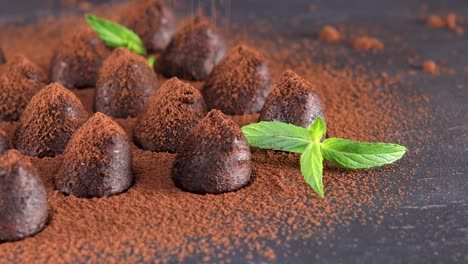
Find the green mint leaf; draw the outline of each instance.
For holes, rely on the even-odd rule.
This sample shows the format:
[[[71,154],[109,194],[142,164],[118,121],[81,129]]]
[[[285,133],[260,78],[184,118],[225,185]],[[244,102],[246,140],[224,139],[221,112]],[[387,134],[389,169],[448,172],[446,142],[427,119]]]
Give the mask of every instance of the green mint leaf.
[[[321,116],[317,117],[315,121],[307,128],[311,137],[314,142],[319,142],[326,132],[326,125],[322,118],[320,117]]]
[[[152,69],[154,66],[155,61],[155,57],[156,56],[152,55],[148,57],[147,60],[148,63],[151,67]]]
[[[125,27],[116,23],[114,23],[108,20],[98,18],[98,17],[89,14],[85,16],[88,23],[92,28],[104,42],[108,46],[112,48],[124,47],[140,55],[146,55],[146,50],[142,40],[136,33]]]
[[[322,183],[323,173],[323,159],[320,148],[321,143],[314,142],[310,144],[302,154],[300,160],[301,171],[306,181],[320,197],[324,197],[323,182]]]
[[[370,143],[358,142],[337,138],[330,138],[325,140],[324,140],[321,146],[321,151],[324,158],[345,168],[357,169],[374,167],[392,163],[397,160],[398,160],[406,153],[407,149],[403,146],[395,144],[377,143]]]
[[[242,131],[246,137],[248,142],[251,146],[265,149],[269,149],[300,153],[304,152],[308,145],[312,142],[307,129],[289,124],[275,121],[271,122],[267,121],[262,121],[262,122],[251,124],[242,127]]]

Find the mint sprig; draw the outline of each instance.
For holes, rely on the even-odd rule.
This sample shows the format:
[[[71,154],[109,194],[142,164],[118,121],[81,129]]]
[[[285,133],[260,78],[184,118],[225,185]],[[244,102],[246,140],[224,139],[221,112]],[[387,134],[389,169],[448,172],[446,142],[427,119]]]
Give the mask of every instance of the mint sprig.
[[[313,124],[306,128],[301,127],[276,121],[270,122],[264,121],[242,127],[243,132],[251,146],[266,149],[278,150],[297,153],[301,153],[300,161],[301,171],[306,181],[320,197],[324,197],[323,183],[322,179],[323,175],[323,159],[328,160],[344,168],[355,169],[370,168],[392,163],[400,159],[406,153],[407,149],[403,146],[395,144],[362,142],[357,142],[339,138],[329,138],[321,142],[322,137],[326,134],[326,126],[321,117],[318,117]]]
[[[145,56],[147,53],[146,49],[142,40],[135,32],[119,24],[112,22],[108,20],[99,18],[93,15],[87,14],[86,13],[85,17],[88,23],[91,27],[98,35],[99,37],[108,47],[113,48],[124,47],[133,52],[140,55]],[[155,60],[154,56],[150,56],[147,60],[149,65],[153,68]]]

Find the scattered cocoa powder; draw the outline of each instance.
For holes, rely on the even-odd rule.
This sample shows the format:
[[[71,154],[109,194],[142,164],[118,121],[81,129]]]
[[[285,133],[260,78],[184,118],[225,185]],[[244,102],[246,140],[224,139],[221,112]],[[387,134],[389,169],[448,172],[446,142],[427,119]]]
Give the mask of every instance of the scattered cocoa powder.
[[[417,149],[416,145],[407,158],[393,165],[364,171],[343,170],[326,162],[324,172],[325,198],[319,199],[305,182],[300,172],[298,155],[280,152],[252,149],[252,179],[250,185],[235,192],[213,195],[199,195],[182,191],[174,185],[171,172],[175,155],[141,150],[132,144],[135,184],[125,193],[102,199],[81,199],[71,195],[67,196],[54,189],[52,178],[60,168],[61,158],[42,158],[26,157],[38,168],[48,194],[51,220],[44,230],[33,237],[14,243],[0,243],[0,262],[102,262],[103,258],[108,262],[151,262],[157,260],[161,262],[180,262],[198,255],[208,262],[228,261],[234,253],[259,262],[263,259],[272,260],[279,257],[271,245],[285,249],[284,254],[294,254],[297,249],[291,247],[291,242],[315,239],[320,243],[339,226],[346,226],[355,220],[364,225],[382,222],[382,218],[370,219],[368,207],[380,214],[386,208],[399,206],[398,196],[410,191],[403,188],[397,193],[394,186],[402,186],[414,172],[409,169]],[[395,84],[402,84],[399,75],[382,78],[381,74],[365,73],[366,66],[337,70],[331,65],[314,63],[310,58],[316,47],[306,41],[301,49],[296,43],[284,42],[278,50],[279,42],[246,38],[243,33],[230,31],[232,44],[243,43],[263,49],[272,62],[271,73],[276,80],[285,69],[290,68],[317,87],[324,104],[329,135],[364,141],[391,141],[406,145],[411,141],[415,145],[418,139],[412,139],[398,132],[430,122],[430,117],[424,107],[428,102],[421,96],[410,97],[411,103],[420,110],[416,119],[412,111],[405,111],[393,93]],[[58,43],[58,37],[84,23],[83,17],[68,16],[63,18],[48,18],[30,25],[0,28],[0,37],[9,55],[20,50],[42,67],[49,68],[53,50],[49,48]],[[92,107],[94,88],[74,91],[89,112]],[[137,118],[115,119],[131,139]],[[240,124],[256,122],[258,113],[233,117]],[[10,141],[17,123],[1,122],[0,127],[6,131]]]
[[[351,45],[352,45],[354,49],[359,50],[365,51],[370,50],[379,50],[383,49],[384,45],[379,39],[372,37],[362,36],[364,37],[359,37],[352,40],[351,41]]]
[[[338,30],[334,27],[330,26],[326,25],[328,26],[324,26],[321,31],[319,37],[320,40],[326,42],[336,42],[340,40],[341,36],[341,35]]]

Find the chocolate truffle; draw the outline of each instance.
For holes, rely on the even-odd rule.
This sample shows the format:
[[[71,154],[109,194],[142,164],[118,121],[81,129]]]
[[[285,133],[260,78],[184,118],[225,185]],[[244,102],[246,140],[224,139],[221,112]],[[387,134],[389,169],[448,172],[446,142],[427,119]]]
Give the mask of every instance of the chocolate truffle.
[[[88,27],[79,28],[77,32],[73,32],[65,36],[61,44],[57,49],[51,63],[51,75],[52,81],[63,84],[66,88],[74,88],[95,87],[98,76],[98,71],[101,66],[104,59],[110,54],[110,50],[106,46],[92,29]]]
[[[14,144],[17,149],[25,155],[36,156],[41,158],[46,156],[53,157],[63,152],[68,141],[74,132],[80,128],[87,120],[88,114],[79,100],[72,92],[61,85],[57,83],[53,83],[40,90],[31,100],[20,119],[20,124],[15,133],[14,140]]]
[[[150,96],[157,90],[158,84],[157,76],[144,58],[124,48],[117,48],[112,53],[105,61],[100,71],[96,87],[96,92],[94,104],[95,111],[103,112],[107,115],[118,118],[135,117],[137,116]]]
[[[10,147],[9,148],[9,143],[8,138],[6,134],[3,130],[0,130],[0,156],[4,154]]]
[[[219,64],[214,67],[212,72],[208,78],[202,91],[209,109],[218,109],[227,114],[234,115],[250,114],[260,111],[264,103],[267,96],[273,87],[268,67],[266,61],[262,55],[256,51],[243,45],[239,45],[234,48]]]
[[[211,110],[190,133],[177,152],[173,169],[173,179],[177,187],[195,193],[212,193],[214,194],[237,190],[243,187],[249,182],[252,168],[251,167],[250,150],[246,139],[238,125],[232,120],[224,115],[218,110]]]
[[[313,123],[318,116],[321,116],[325,121],[321,100],[314,86],[291,70],[286,70],[282,75],[272,91],[268,96],[259,116],[259,121],[279,121],[303,127],[307,127]]]
[[[162,0],[141,0],[130,3],[122,15],[121,23],[135,32],[141,37],[148,52],[153,52],[162,51],[169,43],[176,26],[175,16],[171,8]]]
[[[189,84],[181,81],[175,77],[163,83],[160,88],[150,99],[145,106],[140,115],[134,131],[134,140],[136,144],[143,149],[158,152],[170,152],[174,154],[182,141],[186,138],[191,129],[196,126],[201,119],[206,115],[206,106],[203,98],[200,92]]]
[[[227,50],[225,42],[223,38],[215,27],[209,21],[206,17],[201,16],[197,16],[177,30],[168,46],[158,59],[155,66],[158,72],[167,77],[178,77],[183,79],[197,81],[204,80],[211,72],[214,66],[219,63]]]
[[[6,63],[6,58],[2,49],[0,47],[0,64],[2,64]]]
[[[34,235],[43,229],[47,221],[48,216],[47,193],[35,167],[24,157],[16,150],[10,150],[0,157],[0,241],[16,241]]]
[[[66,194],[71,194],[78,197],[102,197],[109,196],[121,193],[127,190],[133,184],[132,163],[132,154],[129,140],[124,130],[109,117],[102,113],[98,112],[91,117],[71,138],[66,146],[58,172],[54,176],[55,187],[59,190]]]
[[[0,74],[0,96],[0,121],[17,121],[26,106],[32,97],[44,86],[47,81],[45,73],[36,65],[23,56],[19,55],[14,57],[5,64],[1,73]]]

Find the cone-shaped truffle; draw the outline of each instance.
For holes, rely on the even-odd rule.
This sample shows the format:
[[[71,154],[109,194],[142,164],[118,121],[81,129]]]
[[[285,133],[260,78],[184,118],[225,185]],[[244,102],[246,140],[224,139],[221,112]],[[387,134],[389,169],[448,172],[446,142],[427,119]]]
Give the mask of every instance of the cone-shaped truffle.
[[[23,56],[15,56],[5,64],[3,70],[0,74],[0,121],[16,121],[19,117],[30,100],[45,84],[47,82],[45,73],[37,66]]]
[[[41,157],[41,158],[46,156],[53,157],[63,152],[68,141],[74,132],[80,128],[87,120],[88,114],[79,100],[72,92],[61,85],[57,83],[53,83],[40,90],[31,100],[20,119],[20,124],[15,133],[14,142],[15,147],[21,152],[26,155]]]
[[[0,47],[0,64],[2,64],[6,63],[6,58],[2,49]]]
[[[94,106],[96,112],[102,112],[110,116],[118,118],[135,117],[137,116],[150,96],[157,90],[158,84],[157,76],[144,58],[124,48],[116,48],[113,52],[105,61],[99,73],[99,78],[96,87],[96,92]]]
[[[303,127],[307,127],[313,123],[318,116],[324,117],[321,100],[315,88],[307,81],[302,78],[291,70],[288,70],[283,73],[279,81],[268,96],[259,116],[259,121],[279,121]]]
[[[249,182],[252,168],[251,167],[250,150],[247,141],[238,125],[233,121],[217,110],[211,110],[191,132],[179,149],[176,156],[173,171],[173,179],[177,187],[195,193],[221,193],[236,190],[243,187]]]
[[[22,239],[35,234],[43,229],[47,221],[48,214],[47,195],[43,184],[39,177],[37,170],[31,163],[16,150],[10,150],[0,157],[0,241],[13,241]]]
[[[212,72],[208,78],[202,92],[209,109],[218,109],[227,114],[234,115],[238,115],[254,113],[260,111],[268,95],[273,87],[268,67],[266,61],[262,55],[256,51],[240,44],[233,49],[219,64],[215,66]]]
[[[122,15],[121,20],[122,24],[136,32],[142,39],[146,48],[150,52],[161,51],[168,45],[175,30],[176,24],[175,17],[171,8],[162,0],[144,0],[142,1],[135,1],[129,4]]]
[[[143,149],[158,152],[175,152],[181,143],[187,136],[191,129],[196,126],[201,119],[206,115],[206,105],[200,92],[189,84],[181,81],[174,77],[164,83],[156,93],[150,99],[145,106],[140,115],[134,133],[134,140],[137,145]]]
[[[3,130],[0,130],[0,156],[4,154],[9,148],[9,143],[8,138],[6,134]]]
[[[59,190],[66,194],[70,194],[80,197],[100,197],[109,196],[121,193],[127,190],[133,183],[131,147],[127,136],[124,130],[109,117],[101,113],[96,113],[74,134],[68,143],[64,152],[62,164],[54,178],[55,187]]]
[[[210,74],[213,68],[222,58],[226,52],[226,45],[224,40],[215,27],[210,23],[208,19],[202,16],[196,16],[182,27],[177,30],[168,46],[163,52],[156,62],[156,67],[157,71],[167,77],[178,77],[182,79],[198,81],[203,80]]]
[[[58,47],[51,64],[51,75],[52,81],[63,84],[66,88],[72,88],[95,87],[98,75],[98,73],[103,61],[110,53],[110,51],[91,28],[87,27],[83,28],[79,28],[77,32],[72,32],[65,36],[60,46]]]

